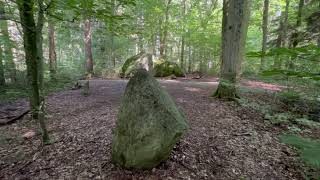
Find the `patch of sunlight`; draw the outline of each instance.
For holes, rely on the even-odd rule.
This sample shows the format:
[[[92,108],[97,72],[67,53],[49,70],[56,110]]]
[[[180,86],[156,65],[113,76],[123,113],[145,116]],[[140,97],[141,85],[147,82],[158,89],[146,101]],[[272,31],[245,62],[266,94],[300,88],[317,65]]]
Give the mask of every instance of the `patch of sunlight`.
[[[273,91],[281,91],[287,87],[285,86],[284,86],[272,84],[256,81],[248,81],[244,83],[247,86],[252,88],[256,88],[268,90]]]
[[[187,91],[194,92],[200,92],[203,90],[199,88],[188,87],[183,88]]]

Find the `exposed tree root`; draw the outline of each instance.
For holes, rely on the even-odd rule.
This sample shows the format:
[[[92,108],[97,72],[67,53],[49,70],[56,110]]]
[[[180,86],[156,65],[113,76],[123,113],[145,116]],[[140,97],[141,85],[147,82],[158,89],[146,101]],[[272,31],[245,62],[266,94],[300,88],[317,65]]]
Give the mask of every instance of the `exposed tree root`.
[[[18,120],[22,118],[30,112],[30,110],[27,110],[25,111],[19,115],[12,118],[8,120],[4,121],[0,121],[0,126],[2,126],[12,124],[14,123]]]

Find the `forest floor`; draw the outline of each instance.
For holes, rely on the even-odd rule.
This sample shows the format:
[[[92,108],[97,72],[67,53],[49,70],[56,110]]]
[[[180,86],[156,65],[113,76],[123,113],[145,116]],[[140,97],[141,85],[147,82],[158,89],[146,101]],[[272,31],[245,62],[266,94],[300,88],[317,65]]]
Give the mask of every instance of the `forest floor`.
[[[0,127],[0,179],[115,179],[303,179],[302,165],[296,158],[296,153],[287,146],[279,142],[278,135],[283,133],[283,129],[266,123],[262,114],[252,109],[243,107],[234,102],[229,102],[210,97],[218,85],[218,79],[207,79],[203,80],[160,80],[161,85],[163,85],[173,97],[179,108],[185,113],[190,126],[189,130],[174,149],[169,159],[150,171],[125,170],[112,164],[111,159],[111,150],[112,130],[115,126],[116,116],[127,81],[121,80],[90,80],[90,96],[86,97],[81,94],[81,90],[68,90],[51,94],[47,101],[49,134],[56,141],[51,145],[41,147],[38,134],[30,139],[23,138],[24,133],[36,130],[35,123],[27,116],[13,124]],[[0,104],[0,115],[4,116],[11,112],[24,111],[29,108],[26,100],[19,100],[11,103]],[[278,91],[285,87],[251,81],[243,81],[243,85],[249,88],[258,88],[270,91]],[[266,95],[250,95],[261,100],[271,98]]]

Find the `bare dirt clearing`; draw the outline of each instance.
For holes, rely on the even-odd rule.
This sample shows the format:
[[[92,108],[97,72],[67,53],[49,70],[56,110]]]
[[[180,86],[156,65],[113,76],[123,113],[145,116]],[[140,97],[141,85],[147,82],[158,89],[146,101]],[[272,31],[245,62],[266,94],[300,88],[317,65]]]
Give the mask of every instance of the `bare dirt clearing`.
[[[78,178],[87,179],[239,179],[243,178],[256,179],[302,179],[302,173],[292,151],[284,145],[280,144],[277,139],[278,130],[265,124],[261,115],[253,110],[242,108],[232,102],[226,102],[209,97],[217,85],[218,81],[194,81],[164,80],[160,81],[174,99],[179,108],[186,114],[190,127],[189,131],[175,148],[169,159],[153,170],[147,171],[135,171],[125,170],[115,166],[111,162],[111,148],[112,130],[115,125],[117,111],[120,104],[120,99],[124,91],[127,81],[117,80],[92,80],[90,84],[91,96],[85,97],[81,94],[81,90],[71,91],[65,91],[53,94],[47,99],[49,133],[57,142],[49,146],[41,147],[38,136],[26,141],[20,136],[29,131],[35,129],[35,124],[26,117],[14,124],[0,127],[0,179],[56,179],[61,178],[74,179]],[[22,100],[11,104],[0,105],[0,110],[4,111],[10,106],[24,110],[27,106],[27,102]]]

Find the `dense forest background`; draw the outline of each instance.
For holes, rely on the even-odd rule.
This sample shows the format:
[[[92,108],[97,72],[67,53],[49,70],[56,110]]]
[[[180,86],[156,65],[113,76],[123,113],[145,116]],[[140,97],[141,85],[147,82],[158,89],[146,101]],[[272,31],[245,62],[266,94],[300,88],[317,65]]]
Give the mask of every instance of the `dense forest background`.
[[[39,123],[43,145],[49,145],[55,142],[52,137],[60,135],[51,132],[54,126],[50,120],[48,128],[46,123],[52,112],[58,106],[50,94],[70,89],[76,90],[81,89],[83,97],[73,93],[77,97],[74,103],[79,103],[77,108],[82,106],[81,102],[93,104],[104,98],[97,96],[106,93],[99,88],[110,88],[108,92],[115,105],[110,107],[114,113],[126,82],[118,79],[130,79],[139,66],[151,68],[153,74],[162,84],[166,84],[168,80],[188,86],[187,82],[191,81],[192,87],[183,88],[175,85],[168,88],[175,98],[185,98],[189,100],[187,104],[181,104],[192,113],[192,104],[199,100],[203,101],[193,108],[217,114],[220,106],[222,112],[235,113],[229,117],[235,117],[237,106],[256,111],[247,116],[255,120],[260,116],[274,127],[279,128],[274,131],[275,136],[281,135],[283,131],[295,134],[280,136],[280,141],[295,147],[300,153],[300,157],[307,166],[291,166],[301,168],[305,177],[318,178],[320,165],[319,148],[320,106],[320,0],[263,0],[259,1],[247,0],[236,1],[230,0],[89,0],[82,1],[72,0],[0,0],[0,114],[7,115],[0,118],[0,127],[14,123],[30,113],[32,118]],[[29,96],[30,108],[16,116],[6,114],[10,110],[1,110],[9,104]],[[192,124],[193,128],[188,140],[195,142],[205,142],[198,135],[198,124]],[[210,127],[209,115],[201,112],[196,119],[194,114],[188,116],[197,120],[203,115],[204,120],[197,123]],[[274,155],[279,155],[280,148],[276,141],[272,141]],[[239,133],[233,136],[254,136],[251,132]],[[61,109],[53,112],[58,113],[68,111],[71,106],[64,105],[65,109]],[[225,130],[224,124],[215,124],[221,131]],[[231,105],[223,100],[231,100],[237,105]],[[287,168],[288,172],[297,172],[295,168]],[[205,109],[215,103],[216,109]],[[263,137],[256,142],[265,142]],[[236,120],[235,124],[245,126]],[[232,130],[238,129],[229,124]],[[188,97],[179,97],[189,93]],[[223,153],[231,155],[233,151]],[[0,136],[0,143],[5,139]],[[291,156],[289,149],[286,155]],[[281,177],[274,174],[275,179]],[[238,112],[247,112],[242,109]],[[73,128],[80,124],[75,123]]]
[[[220,70],[222,14],[222,2],[217,0],[194,1],[151,1],[123,2],[114,0],[109,2],[91,1],[85,2],[63,1],[52,1],[44,2],[45,13],[44,26],[42,31],[43,41],[43,50],[45,79],[49,80],[50,72],[61,79],[78,77],[91,70],[86,69],[86,57],[87,45],[91,50],[94,76],[107,77],[112,73],[118,73],[126,59],[143,51],[151,53],[155,60],[164,57],[169,61],[177,63],[186,73],[199,72],[218,76]],[[319,4],[317,0],[303,1],[291,0],[289,1],[256,1],[252,3],[251,8],[249,27],[246,46],[246,57],[242,63],[242,74],[247,76],[257,74],[264,70],[282,70],[281,73],[290,73],[285,71],[289,71],[295,75],[310,73],[309,77],[319,72],[318,59],[320,42],[319,37]],[[24,55],[22,30],[17,5],[14,1],[1,1],[1,32],[2,66],[7,84],[20,84],[24,88],[26,67]],[[85,37],[85,31],[90,31],[87,37]],[[92,43],[85,41],[88,37]],[[38,7],[34,7],[35,15]]]

